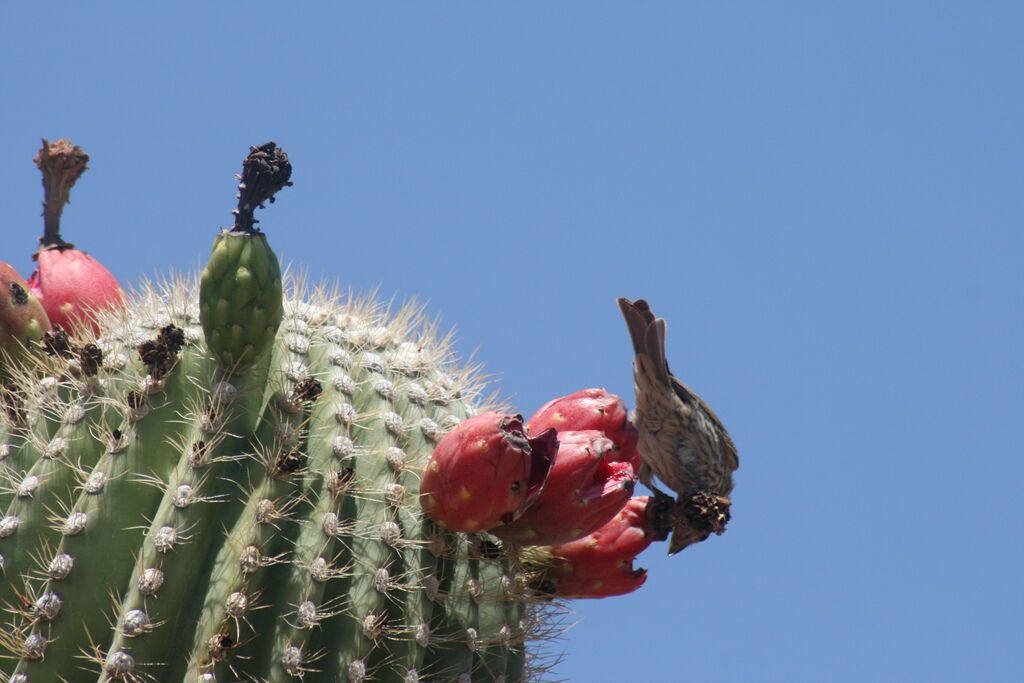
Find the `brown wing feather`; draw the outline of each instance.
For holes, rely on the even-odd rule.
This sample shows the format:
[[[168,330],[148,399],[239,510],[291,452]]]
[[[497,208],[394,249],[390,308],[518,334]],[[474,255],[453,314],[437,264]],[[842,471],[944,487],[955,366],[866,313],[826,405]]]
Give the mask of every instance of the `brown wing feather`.
[[[724,425],[709,405],[698,395],[691,390],[675,376],[671,376],[672,385],[676,393],[684,400],[689,400],[695,402],[717,429],[723,440],[723,455],[728,458],[731,469],[735,470],[739,468],[738,452]]]

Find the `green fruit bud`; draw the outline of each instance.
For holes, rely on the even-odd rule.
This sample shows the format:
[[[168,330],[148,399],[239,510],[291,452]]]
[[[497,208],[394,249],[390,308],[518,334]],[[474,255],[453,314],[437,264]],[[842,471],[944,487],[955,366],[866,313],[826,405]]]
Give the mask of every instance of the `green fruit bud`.
[[[201,280],[200,301],[201,324],[209,346],[218,362],[224,369],[237,372],[251,367],[268,353],[281,322],[283,313],[281,272],[277,258],[267,243],[265,234],[222,231],[216,239]]]
[[[253,148],[243,163],[234,227],[229,231],[222,231],[216,239],[201,280],[200,299],[201,321],[207,343],[221,367],[230,372],[242,372],[253,366],[269,352],[282,318],[282,291],[280,267],[276,256],[267,243],[266,237],[255,225],[254,211],[268,201],[273,202],[276,192],[290,185],[291,166],[285,153],[273,141]]]

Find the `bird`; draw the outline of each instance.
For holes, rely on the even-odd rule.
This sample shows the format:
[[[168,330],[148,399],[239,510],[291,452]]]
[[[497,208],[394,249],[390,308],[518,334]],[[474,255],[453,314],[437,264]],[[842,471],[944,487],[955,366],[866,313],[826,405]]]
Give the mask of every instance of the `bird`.
[[[632,418],[638,433],[638,449],[641,461],[638,479],[654,493],[663,511],[662,520],[672,535],[668,555],[673,555],[689,545],[704,540],[712,533],[722,533],[730,517],[733,472],[739,467],[738,452],[723,423],[699,395],[670,372],[665,352],[666,321],[656,317],[646,300],[619,298],[618,302],[631,337],[635,354],[633,366],[636,403]],[[654,484],[654,477],[677,494],[675,501]]]

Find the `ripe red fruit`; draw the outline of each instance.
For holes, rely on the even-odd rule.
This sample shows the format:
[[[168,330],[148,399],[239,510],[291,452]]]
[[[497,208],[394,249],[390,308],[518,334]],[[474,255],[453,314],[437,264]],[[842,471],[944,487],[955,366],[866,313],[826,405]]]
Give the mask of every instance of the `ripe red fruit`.
[[[28,280],[28,285],[38,297],[53,324],[70,330],[76,325],[84,322],[95,326],[92,320],[92,312],[114,307],[124,299],[124,293],[115,277],[103,265],[87,254],[75,248],[42,248],[37,254],[38,266]]]
[[[552,545],[569,542],[591,533],[606,523],[619,512],[632,494],[637,479],[631,463],[618,461],[619,454],[612,441],[596,430],[558,432],[559,444],[558,454],[543,491],[519,519],[506,526],[493,529],[492,533],[505,540],[530,545]]]
[[[40,242],[40,249],[34,257],[38,262],[37,270],[29,277],[28,285],[40,300],[52,324],[71,330],[76,324],[90,324],[95,331],[94,312],[117,305],[124,299],[124,293],[114,276],[96,260],[64,240],[60,234],[60,221],[64,205],[69,202],[70,191],[80,175],[86,170],[89,157],[84,151],[63,138],[53,143],[43,140],[43,146],[35,160],[43,175],[44,193],[44,235]]]
[[[537,498],[545,483],[559,447],[555,430],[547,430],[535,437],[530,437],[523,425],[522,417],[489,412],[467,419],[446,435],[437,446],[423,474],[420,486],[421,505],[429,517],[453,531],[482,532],[514,520]]]
[[[603,432],[622,453],[615,460],[631,462],[635,472],[639,472],[640,462],[637,446],[637,431],[629,420],[627,409],[623,399],[600,388],[589,388],[549,401],[528,420],[528,426],[533,432],[553,427],[560,432],[569,431],[597,430]]]
[[[652,526],[648,508],[653,500],[647,496],[631,498],[617,516],[592,534],[573,542],[550,548],[554,564],[545,575],[543,589],[564,598],[597,598],[626,594],[639,588],[646,581],[646,570],[641,568],[633,569],[633,560],[657,538],[657,532]]]
[[[5,377],[4,367],[7,361],[19,359],[30,348],[30,344],[40,341],[45,333],[51,330],[51,325],[41,304],[15,269],[8,264],[0,261],[0,378]]]

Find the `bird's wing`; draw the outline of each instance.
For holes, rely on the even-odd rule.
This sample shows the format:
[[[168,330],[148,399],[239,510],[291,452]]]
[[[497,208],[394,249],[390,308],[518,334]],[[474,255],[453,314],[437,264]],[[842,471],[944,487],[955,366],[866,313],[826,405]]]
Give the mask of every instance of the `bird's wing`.
[[[713,410],[701,397],[691,390],[680,380],[674,376],[670,376],[673,389],[682,400],[696,404],[713,424],[723,439],[723,454],[728,460],[731,469],[735,470],[739,468],[738,452],[724,425]]]

